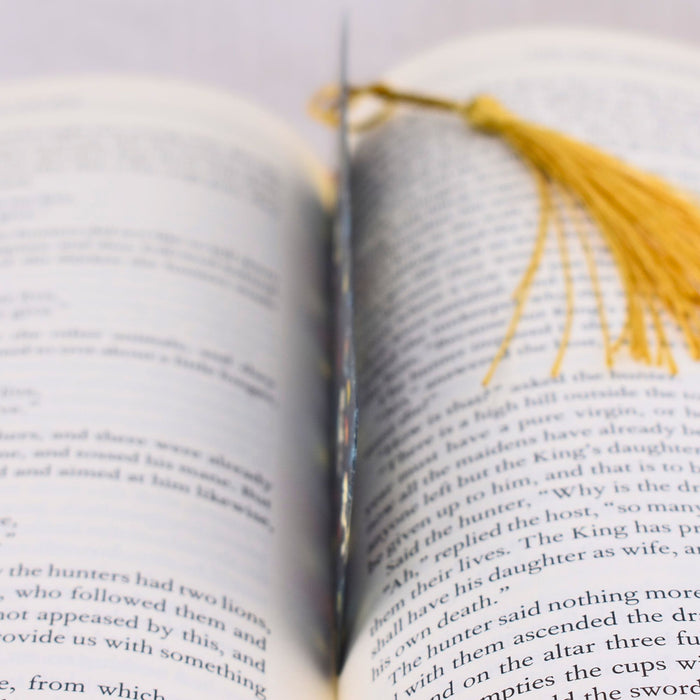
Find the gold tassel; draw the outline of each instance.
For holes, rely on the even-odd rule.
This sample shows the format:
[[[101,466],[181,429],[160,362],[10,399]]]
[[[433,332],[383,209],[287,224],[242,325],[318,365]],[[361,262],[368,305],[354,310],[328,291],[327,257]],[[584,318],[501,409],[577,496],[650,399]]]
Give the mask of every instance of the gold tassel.
[[[633,168],[615,157],[558,132],[527,121],[509,111],[491,96],[481,95],[465,103],[395,90],[385,84],[349,88],[348,95],[351,103],[361,97],[375,97],[386,106],[367,120],[355,125],[355,129],[369,128],[385,120],[397,103],[410,104],[455,112],[474,128],[500,137],[531,167],[537,183],[541,209],[538,233],[530,261],[514,296],[516,306],[503,340],[483,381],[488,384],[512,341],[530,289],[543,255],[548,227],[553,220],[565,278],[567,312],[564,331],[551,373],[558,376],[571,330],[573,315],[573,284],[560,205],[575,222],[577,209],[581,208],[599,229],[618,269],[626,299],[626,316],[620,337],[611,341],[594,258],[584,227],[575,224],[593,286],[603,336],[606,364],[612,369],[615,354],[624,344],[628,345],[633,358],[651,364],[665,365],[673,375],[677,369],[664,329],[664,315],[674,320],[683,333],[690,355],[696,360],[700,356],[700,209],[690,198],[661,179]],[[332,125],[337,123],[337,91],[325,90],[315,96],[311,106],[312,115]],[[647,332],[649,324],[656,338],[656,357],[652,358]]]

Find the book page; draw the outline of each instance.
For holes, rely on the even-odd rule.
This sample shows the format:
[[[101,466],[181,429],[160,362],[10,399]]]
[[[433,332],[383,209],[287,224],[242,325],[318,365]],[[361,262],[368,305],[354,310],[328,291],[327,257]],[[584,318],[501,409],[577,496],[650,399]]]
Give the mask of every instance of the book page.
[[[206,697],[266,700],[330,696],[328,627],[331,603],[326,441],[325,270],[328,233],[318,167],[296,140],[267,116],[232,98],[192,87],[114,78],[9,86],[0,93],[0,377],[0,697],[109,697],[169,700]]]
[[[597,306],[584,255],[574,230],[567,233],[575,292],[575,323],[560,376],[550,377],[566,315],[563,272],[553,231],[514,342],[487,388],[480,384],[502,339],[513,308],[513,292],[526,267],[535,239],[539,214],[536,184],[526,167],[496,138],[471,132],[453,116],[407,110],[362,139],[355,153],[353,178],[360,421],[351,579],[353,630],[341,682],[341,698],[427,698],[597,700],[699,694],[700,448],[697,419],[700,414],[700,371],[688,358],[679,332],[668,330],[681,371],[673,378],[664,369],[634,364],[623,349],[612,372],[606,370]],[[572,32],[529,32],[487,37],[449,47],[390,75],[391,84],[464,99],[486,91],[526,118],[563,130],[676,181],[691,191],[700,192],[700,59],[692,52],[625,37]],[[620,333],[625,303],[613,264],[596,236],[590,236],[614,338]]]

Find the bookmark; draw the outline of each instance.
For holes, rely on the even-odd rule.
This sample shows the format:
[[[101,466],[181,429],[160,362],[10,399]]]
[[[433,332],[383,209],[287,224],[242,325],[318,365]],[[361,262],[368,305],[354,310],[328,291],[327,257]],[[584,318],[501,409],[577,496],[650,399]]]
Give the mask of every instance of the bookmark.
[[[514,336],[536,273],[541,262],[550,225],[555,228],[566,288],[566,323],[550,374],[558,376],[570,336],[574,309],[573,282],[561,208],[575,221],[577,211],[584,211],[600,232],[618,269],[626,300],[626,316],[619,338],[611,339],[594,257],[584,228],[575,226],[593,285],[604,344],[606,365],[612,369],[616,353],[625,345],[635,360],[667,367],[672,375],[678,371],[664,328],[669,319],[681,329],[690,355],[696,361],[700,356],[700,208],[689,196],[658,177],[645,173],[602,151],[559,132],[524,120],[487,94],[462,102],[396,89],[381,82],[365,86],[348,88],[350,104],[364,97],[374,97],[384,105],[368,119],[352,126],[356,130],[367,130],[387,120],[396,106],[403,104],[452,112],[476,130],[502,138],[529,167],[537,184],[540,207],[540,219],[531,258],[514,294],[515,308],[502,342],[482,383],[488,385]],[[332,127],[337,125],[337,88],[324,88],[315,95],[309,108],[313,116]],[[650,345],[648,326],[653,330],[655,354]]]
[[[335,630],[334,659],[336,674],[339,675],[344,659],[348,633],[347,616],[347,573],[350,550],[350,538],[356,462],[358,420],[353,315],[352,253],[351,244],[352,229],[349,150],[347,127],[347,94],[342,88],[337,102],[339,149],[338,201],[333,233],[333,251],[332,258],[335,307],[334,323],[335,333],[335,381],[334,390],[336,415],[335,446],[335,490],[336,549],[334,606]],[[347,62],[347,27],[343,25],[341,40],[340,85],[346,86]]]

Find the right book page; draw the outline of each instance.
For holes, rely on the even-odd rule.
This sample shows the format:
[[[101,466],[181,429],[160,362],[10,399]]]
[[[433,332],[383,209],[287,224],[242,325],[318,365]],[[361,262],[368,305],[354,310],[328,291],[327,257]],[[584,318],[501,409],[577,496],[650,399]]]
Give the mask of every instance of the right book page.
[[[564,275],[553,230],[515,339],[487,388],[481,382],[501,341],[513,309],[512,294],[526,268],[538,228],[539,208],[536,185],[526,166],[498,139],[474,133],[454,116],[406,110],[362,138],[355,152],[353,182],[360,432],[350,602],[349,649],[340,683],[341,698],[443,698],[595,700],[700,694],[700,366],[690,361],[680,333],[667,327],[680,374],[634,363],[623,347],[611,372],[606,368],[597,303],[580,240],[572,228],[567,237],[575,295],[575,316],[571,341],[559,377],[550,377],[566,316]],[[686,49],[617,34],[551,30],[499,34],[448,46],[391,74],[388,83],[463,100],[487,91],[525,118],[562,130],[694,191],[700,191],[700,55]],[[626,306],[614,264],[593,230],[588,230],[613,338],[621,331]]]

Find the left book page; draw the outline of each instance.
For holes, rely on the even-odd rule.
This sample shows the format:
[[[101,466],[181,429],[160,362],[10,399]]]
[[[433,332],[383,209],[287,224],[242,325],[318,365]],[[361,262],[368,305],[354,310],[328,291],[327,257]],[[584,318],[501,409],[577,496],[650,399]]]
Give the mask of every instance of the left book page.
[[[296,140],[266,115],[230,97],[190,86],[115,78],[11,85],[0,92],[0,698],[109,696],[142,700],[330,698],[329,666],[331,601],[328,502],[325,310],[327,223],[320,168]]]

